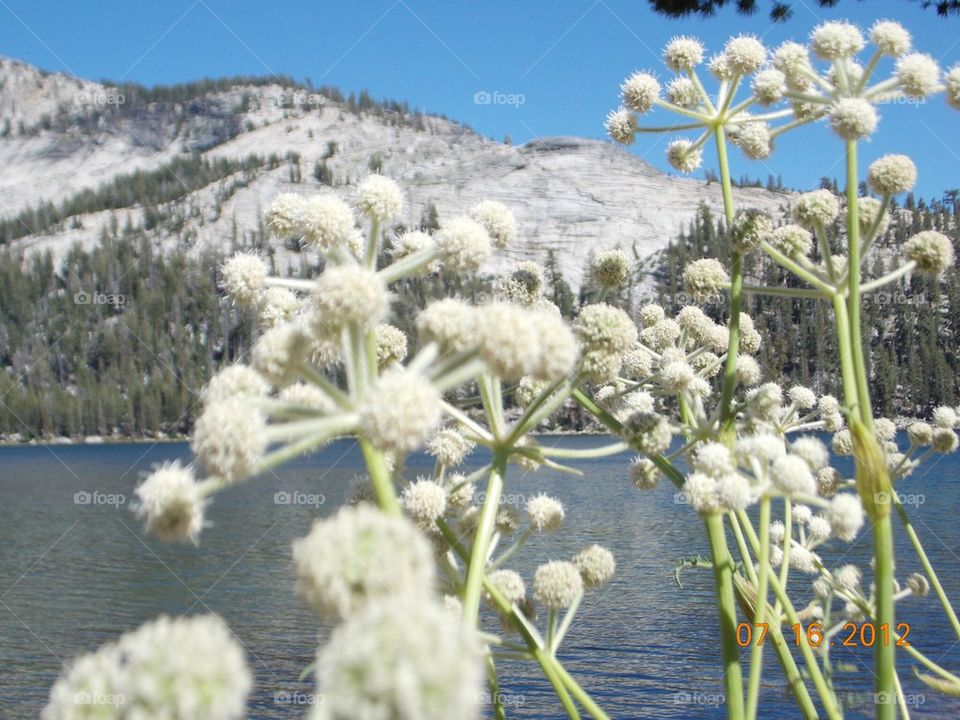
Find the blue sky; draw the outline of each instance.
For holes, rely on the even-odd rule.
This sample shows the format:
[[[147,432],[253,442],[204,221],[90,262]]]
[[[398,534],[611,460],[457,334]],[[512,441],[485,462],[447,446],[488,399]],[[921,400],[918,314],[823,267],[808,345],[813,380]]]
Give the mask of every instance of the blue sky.
[[[821,9],[811,0],[798,0],[791,21],[773,26],[766,17],[766,0],[754,17],[744,18],[727,9],[711,20],[669,20],[653,14],[645,0],[351,0],[347,2],[222,0],[164,0],[160,2],[108,0],[86,3],[64,0],[0,0],[0,53],[46,68],[96,79],[129,80],[150,85],[234,74],[285,74],[351,90],[367,89],[376,97],[402,99],[423,110],[446,114],[498,140],[508,133],[517,144],[538,136],[568,134],[600,138],[604,115],[617,104],[618,82],[636,68],[650,68],[667,77],[658,51],[675,34],[695,34],[716,50],[731,33],[755,33],[771,46],[789,38],[802,39],[822,19],[849,18],[864,26],[882,17],[898,19],[912,31],[916,46],[949,68],[960,61],[960,18],[945,20],[907,0],[841,1],[836,9]],[[947,107],[941,96],[923,105],[884,105],[879,133],[860,153],[864,163],[888,151],[912,154],[920,169],[919,191],[930,197],[960,185],[960,113]],[[839,176],[838,141],[820,125],[781,137],[776,153],[765,163],[736,158],[733,171],[765,179],[769,173],[780,174],[788,185],[803,188],[815,185],[822,175]],[[662,169],[666,137],[642,137],[632,150]],[[478,92],[496,93],[501,103],[477,104]]]

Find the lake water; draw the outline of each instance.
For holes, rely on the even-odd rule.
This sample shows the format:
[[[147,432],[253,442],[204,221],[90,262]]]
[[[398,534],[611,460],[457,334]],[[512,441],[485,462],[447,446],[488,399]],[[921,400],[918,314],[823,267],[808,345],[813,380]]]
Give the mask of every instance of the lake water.
[[[215,611],[223,616],[245,646],[257,684],[248,709],[250,718],[302,717],[304,708],[291,706],[314,690],[310,681],[298,682],[299,673],[312,661],[318,640],[327,634],[293,592],[290,541],[306,533],[314,517],[331,513],[349,496],[354,477],[362,471],[362,458],[353,441],[341,441],[266,476],[216,496],[199,547],[164,544],[145,535],[127,504],[142,473],[160,461],[190,456],[184,444],[29,447],[0,447],[0,718],[36,718],[62,663],[158,615]],[[599,542],[615,552],[619,572],[609,587],[589,593],[560,654],[569,669],[614,718],[723,718],[711,570],[685,570],[682,590],[673,582],[673,561],[688,554],[708,552],[701,524],[688,508],[677,506],[669,483],[648,494],[634,490],[627,478],[627,455],[582,463],[583,478],[546,471],[522,476],[513,467],[504,492],[519,499],[544,490],[563,500],[568,523],[554,535],[532,539],[517,566],[529,581],[538,562],[567,558],[586,544]],[[929,465],[899,486],[901,492],[924,497],[926,503],[913,510],[915,523],[950,596],[960,599],[958,458],[954,456]],[[914,645],[949,668],[960,671],[960,650],[933,596],[899,604],[900,620],[910,621]],[[553,719],[563,714],[535,664],[500,664],[509,717]],[[860,670],[839,680],[852,705],[847,718],[871,716],[871,651],[860,647],[835,656]],[[909,658],[901,658],[906,693],[916,700],[913,718],[960,718],[960,701],[933,694],[911,676]],[[768,647],[761,719],[797,717]],[[864,562],[869,556],[869,535],[852,546],[836,543],[824,556],[828,562]],[[898,535],[898,579],[919,568],[901,531]],[[601,437],[545,437],[543,443],[586,448],[609,442]],[[299,504],[275,503],[277,493],[298,493]],[[428,457],[412,458],[410,468],[429,468]]]

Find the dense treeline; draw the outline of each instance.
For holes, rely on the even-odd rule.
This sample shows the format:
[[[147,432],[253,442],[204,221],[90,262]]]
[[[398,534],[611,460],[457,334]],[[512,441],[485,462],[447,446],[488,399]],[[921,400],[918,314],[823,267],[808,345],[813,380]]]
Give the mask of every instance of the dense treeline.
[[[955,351],[960,344],[960,272],[955,266],[938,281],[918,273],[864,296],[863,328],[872,396],[880,412],[886,415],[922,415],[940,403],[956,404],[960,398],[960,359]],[[758,358],[771,379],[807,384],[821,392],[840,392],[835,371],[837,354],[830,306],[823,302],[751,295],[745,309],[753,316],[765,339]],[[927,203],[908,197],[904,207],[894,209],[892,223],[867,261],[868,272],[875,278],[895,269],[901,260],[899,249],[909,236],[921,230],[936,229],[948,235],[960,246],[960,204],[952,193],[942,201]],[[724,226],[703,207],[687,231],[658,258],[654,271],[660,300],[673,311],[687,302],[680,277],[684,265],[698,257],[729,257]],[[747,276],[756,284],[774,285],[797,284],[797,280],[757,252],[745,260]],[[711,315],[721,320],[725,307],[722,301],[710,306]],[[842,252],[841,245],[834,243],[833,252]]]
[[[25,258],[10,247],[0,250],[0,435],[25,438],[94,435],[145,436],[188,432],[198,409],[198,392],[217,368],[246,356],[256,337],[254,318],[234,308],[219,288],[217,270],[224,257],[218,253],[198,256],[184,251],[160,254],[151,231],[113,223],[95,249],[72,249],[58,266],[48,254]],[[916,275],[866,298],[864,322],[874,400],[884,415],[921,415],[940,402],[955,404],[960,400],[960,360],[954,351],[960,342],[960,272],[954,269],[938,282]],[[747,308],[766,338],[759,357],[770,378],[807,384],[822,392],[836,392],[835,349],[829,309],[825,303],[751,296]],[[687,230],[656,258],[637,262],[638,271],[626,289],[605,301],[633,308],[652,294],[672,312],[688,302],[679,281],[683,266],[697,257],[727,255],[724,226],[703,207]],[[937,228],[957,240],[960,205],[952,198],[930,205],[908,199],[905,211],[896,213],[870,269],[874,274],[890,270],[898,263],[896,248],[919,229]],[[483,303],[491,297],[493,283],[489,276],[465,279],[443,274],[406,281],[396,288],[396,323],[412,336],[414,314],[432,299],[454,293]],[[551,251],[544,259],[545,293],[569,318],[599,293],[588,279],[575,294]],[[746,262],[751,283],[784,284],[793,280],[757,255]],[[262,231],[234,238],[227,252],[250,245],[271,256]],[[439,223],[435,207],[428,206],[419,225],[432,230]],[[318,270],[305,254],[295,273],[305,277]],[[721,299],[706,308],[717,320],[724,320],[725,304]]]

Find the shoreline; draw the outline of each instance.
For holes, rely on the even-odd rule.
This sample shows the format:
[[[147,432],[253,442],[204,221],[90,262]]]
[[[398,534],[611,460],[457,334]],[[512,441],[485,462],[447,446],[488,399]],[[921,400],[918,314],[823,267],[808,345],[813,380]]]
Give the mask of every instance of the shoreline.
[[[80,446],[120,445],[190,443],[189,435],[173,435],[153,436],[149,435],[131,436],[93,436],[69,436],[22,439],[15,437],[0,437],[0,448],[7,447]],[[545,437],[558,436],[598,436],[611,434],[601,426],[594,430],[573,430],[555,429],[540,431],[532,434]],[[911,423],[921,420],[921,418],[900,416],[893,418],[899,432],[903,431]]]

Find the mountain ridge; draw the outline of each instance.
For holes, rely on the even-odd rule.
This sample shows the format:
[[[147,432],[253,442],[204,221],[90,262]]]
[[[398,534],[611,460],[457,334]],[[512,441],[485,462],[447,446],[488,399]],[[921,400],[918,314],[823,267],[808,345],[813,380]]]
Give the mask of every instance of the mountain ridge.
[[[95,82],[59,73],[48,73],[20,61],[0,57],[0,151],[6,159],[0,175],[0,217],[10,219],[27,208],[60,203],[136,171],[152,172],[188,155],[236,163],[251,156],[280,158],[280,162],[238,179],[240,173],[186,192],[164,208],[176,221],[152,229],[159,247],[199,252],[258,234],[263,210],[279,191],[350,193],[351,186],[373,169],[399,180],[407,193],[408,209],[398,221],[406,227],[417,225],[428,206],[436,206],[441,219],[459,214],[483,198],[502,200],[517,214],[521,238],[485,269],[498,271],[519,260],[543,261],[548,250],[553,250],[566,277],[577,287],[590,253],[619,247],[639,258],[650,256],[676,237],[703,204],[720,213],[720,190],[701,181],[662,173],[637,156],[608,142],[571,136],[537,138],[517,147],[496,142],[441,116],[418,113],[397,102],[375,102],[364,93],[345,97],[334,88],[313,89],[286,78],[244,78],[151,88]],[[50,250],[59,259],[74,242],[89,247],[111,223],[143,225],[151,215],[149,204],[71,215],[54,228],[39,229],[9,242],[29,252]],[[738,203],[776,212],[789,200],[787,195],[751,188],[735,189]],[[281,268],[299,264],[298,252],[274,243],[269,248]]]

